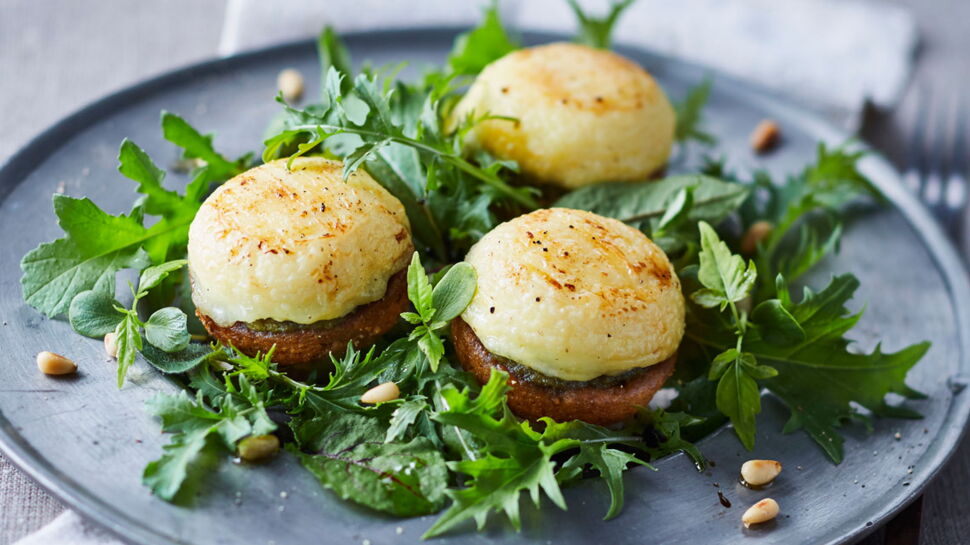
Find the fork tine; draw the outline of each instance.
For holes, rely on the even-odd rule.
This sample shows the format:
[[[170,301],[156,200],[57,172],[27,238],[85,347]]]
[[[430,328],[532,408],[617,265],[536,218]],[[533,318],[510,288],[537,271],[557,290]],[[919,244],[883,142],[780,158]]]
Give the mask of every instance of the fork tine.
[[[945,176],[944,171],[947,160],[947,145],[949,141],[949,118],[947,111],[948,104],[944,103],[942,107],[938,106],[930,108],[927,104],[925,109],[930,110],[926,115],[928,120],[924,128],[926,133],[922,143],[924,160],[920,170],[921,178],[921,198],[937,218],[943,218],[945,214],[945,205],[943,197],[943,188]]]
[[[927,110],[925,97],[927,93],[925,87],[917,87],[914,91],[913,109],[915,118],[913,129],[910,133],[906,148],[906,163],[904,173],[904,182],[913,192],[918,194],[922,185],[923,174],[925,170],[925,158],[924,141],[926,132],[927,116]]]
[[[960,97],[954,100],[953,117],[953,131],[951,140],[952,146],[948,151],[949,157],[946,174],[946,185],[944,193],[944,205],[946,209],[945,226],[952,230],[959,225],[965,214],[968,202],[968,177],[970,177],[970,168],[968,168],[968,156],[969,150],[967,136],[967,120],[968,114],[966,98]]]

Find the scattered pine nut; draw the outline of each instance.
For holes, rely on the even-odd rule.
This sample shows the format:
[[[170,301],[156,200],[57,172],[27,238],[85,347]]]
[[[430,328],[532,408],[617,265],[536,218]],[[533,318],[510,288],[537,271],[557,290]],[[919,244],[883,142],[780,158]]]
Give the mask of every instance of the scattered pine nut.
[[[258,462],[266,460],[276,455],[280,448],[280,444],[279,439],[274,435],[269,434],[265,435],[250,436],[243,439],[238,443],[237,450],[239,458],[248,462]]]
[[[106,354],[111,358],[117,358],[118,349],[117,342],[117,333],[111,332],[106,334],[104,338],[104,346]]]
[[[743,481],[747,484],[753,486],[763,486],[774,480],[780,473],[782,469],[782,465],[778,462],[773,460],[749,460],[742,465],[740,470]]]
[[[753,524],[760,524],[774,519],[779,514],[779,506],[776,501],[770,498],[766,498],[756,503],[745,512],[741,518],[746,529]]]
[[[49,375],[63,375],[73,373],[77,371],[77,365],[71,360],[65,357],[55,353],[47,351],[43,351],[37,354],[36,359],[38,369],[43,373]]]
[[[396,399],[400,396],[400,391],[398,386],[393,382],[386,382],[370,389],[361,396],[360,401],[366,404],[375,404],[390,401]]]
[[[740,248],[743,255],[754,255],[756,252],[760,243],[771,234],[774,226],[771,222],[761,220],[753,223],[747,230],[743,236],[741,241]]]
[[[769,119],[764,119],[755,128],[751,134],[750,139],[750,144],[753,150],[758,153],[763,153],[768,151],[776,146],[780,138],[781,134],[778,124],[774,121]]]
[[[283,70],[278,74],[277,81],[278,88],[282,93],[285,100],[291,102],[299,100],[302,96],[304,89],[304,82],[302,74],[297,70],[292,68],[288,68]]]

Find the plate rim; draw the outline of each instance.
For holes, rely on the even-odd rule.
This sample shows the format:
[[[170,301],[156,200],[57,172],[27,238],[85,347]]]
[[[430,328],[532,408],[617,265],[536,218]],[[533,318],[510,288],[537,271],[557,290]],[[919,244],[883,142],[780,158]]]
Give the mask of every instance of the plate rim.
[[[278,56],[315,46],[315,40],[305,38],[221,57],[214,57],[155,75],[103,96],[77,109],[32,137],[0,165],[0,203],[32,171],[36,157],[45,155],[53,148],[46,142],[60,142],[52,149],[59,149],[66,140],[98,119],[148,95],[197,77]],[[21,436],[11,422],[0,412],[0,450],[11,463],[68,508],[95,522],[123,541],[165,545],[184,543],[156,531],[98,497],[55,468]],[[861,141],[859,148],[868,152],[860,166],[909,225],[936,265],[952,301],[970,301],[970,275],[956,248],[915,195],[905,189],[899,174],[887,159]],[[872,514],[871,525],[856,526],[847,523],[829,530],[821,543],[844,543],[864,537],[901,511],[923,492],[951,458],[965,434],[970,414],[970,395],[952,397],[941,424],[941,437],[924,455],[919,470],[913,473],[913,485]],[[658,54],[649,49],[621,42],[615,45],[619,52],[632,51],[661,63],[673,71],[712,76],[716,86],[723,81],[731,84],[718,92],[757,98],[764,109],[782,113],[830,142],[845,142],[853,139],[852,135],[814,113],[755,83],[747,82],[695,63]],[[464,26],[431,25],[415,27],[345,32],[341,36],[349,40],[365,38],[393,39],[418,34],[455,35],[466,30]],[[959,350],[958,372],[970,374],[970,307],[953,304]],[[562,40],[562,33],[519,29],[527,43]]]

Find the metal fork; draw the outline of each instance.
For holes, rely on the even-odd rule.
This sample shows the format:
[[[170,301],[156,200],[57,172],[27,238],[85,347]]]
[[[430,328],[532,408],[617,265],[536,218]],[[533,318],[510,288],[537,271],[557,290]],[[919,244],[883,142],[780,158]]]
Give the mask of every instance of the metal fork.
[[[967,118],[968,114],[965,100],[954,98],[943,103],[941,107],[931,108],[930,91],[925,89],[917,89],[915,96],[916,117],[914,128],[907,145],[907,161],[903,176],[905,182],[931,211],[951,238],[956,241],[962,236],[961,229],[968,205],[968,178],[970,174],[968,155]]]

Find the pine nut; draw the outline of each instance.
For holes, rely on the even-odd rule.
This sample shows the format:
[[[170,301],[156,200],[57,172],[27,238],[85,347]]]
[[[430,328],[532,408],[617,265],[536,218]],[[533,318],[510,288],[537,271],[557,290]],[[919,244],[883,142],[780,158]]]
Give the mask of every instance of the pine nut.
[[[754,255],[758,248],[758,244],[770,235],[774,227],[772,223],[767,221],[762,220],[754,223],[750,226],[743,236],[741,241],[740,248],[743,255]]]
[[[285,100],[290,102],[299,100],[302,96],[304,88],[304,82],[302,74],[298,70],[291,68],[282,70],[278,75],[277,82],[278,88],[282,93]]]
[[[780,473],[782,469],[782,465],[778,462],[773,460],[748,460],[741,467],[741,476],[746,484],[754,486],[762,486],[767,484],[774,480]]]
[[[375,404],[390,401],[396,399],[400,396],[400,391],[398,386],[393,382],[386,382],[370,389],[361,396],[360,401],[366,404]]]
[[[779,506],[776,501],[770,498],[766,498],[756,503],[745,512],[741,518],[746,529],[753,524],[760,524],[774,519],[779,514]]]
[[[269,434],[265,435],[251,436],[242,439],[238,444],[237,449],[239,458],[248,462],[258,462],[266,460],[276,455],[280,448],[280,444],[279,439],[274,435]]]
[[[773,148],[778,142],[780,138],[781,132],[777,123],[769,119],[764,119],[755,128],[751,134],[750,139],[750,144],[753,150],[758,153],[763,153]]]
[[[37,354],[36,361],[39,369],[42,373],[50,375],[61,375],[74,373],[77,369],[77,365],[71,360],[58,354],[47,351],[43,351]]]
[[[118,349],[117,342],[117,333],[112,332],[105,335],[104,340],[104,345],[106,354],[111,358],[117,358]]]

